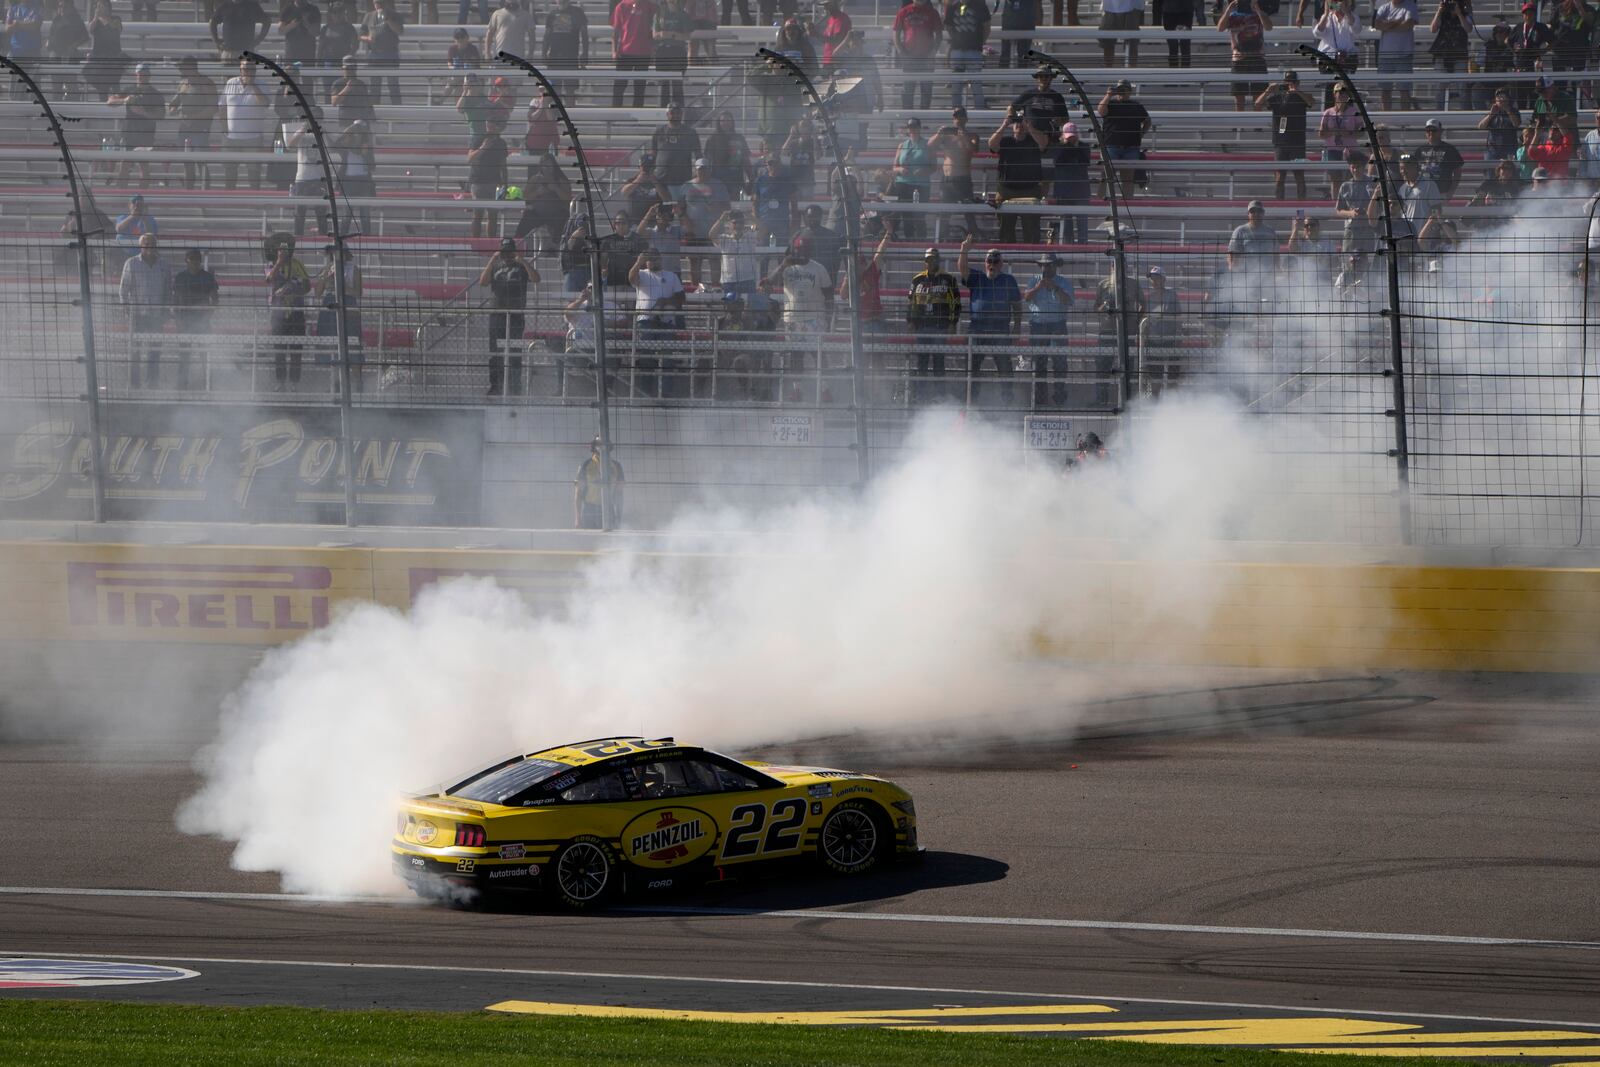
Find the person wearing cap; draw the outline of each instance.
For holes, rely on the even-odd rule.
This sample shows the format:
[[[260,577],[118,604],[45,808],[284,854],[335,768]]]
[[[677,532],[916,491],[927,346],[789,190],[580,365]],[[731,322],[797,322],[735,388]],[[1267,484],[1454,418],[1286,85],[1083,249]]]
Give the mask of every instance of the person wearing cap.
[[[523,391],[523,338],[525,330],[525,310],[530,287],[540,280],[538,272],[523,261],[518,252],[516,242],[509,238],[500,239],[498,251],[489,259],[480,274],[476,284],[490,288],[492,311],[489,317],[489,396],[520,395]],[[506,370],[509,354],[509,376]]]
[[[186,251],[184,269],[173,275],[172,288],[173,317],[177,333],[191,337],[208,333],[211,312],[219,304],[219,288],[214,273],[205,268],[203,251],[197,247]],[[205,346],[198,341],[186,341],[179,344],[178,390],[187,389],[192,354],[200,353],[203,362]]]
[[[944,378],[946,339],[957,332],[961,317],[961,295],[959,280],[943,268],[938,248],[928,247],[923,254],[924,269],[910,280],[907,297],[907,324],[915,338],[916,366],[910,394],[914,403],[932,403],[942,398],[943,384],[927,381],[931,378]]]
[[[1180,308],[1176,291],[1169,283],[1162,266],[1154,265],[1146,273],[1147,283],[1144,289],[1142,315],[1139,321],[1137,338],[1139,367],[1143,387],[1154,396],[1177,384],[1180,367],[1175,351],[1178,342]]]
[[[138,193],[130,197],[128,212],[119,216],[114,223],[115,241],[130,255],[137,255],[140,239],[146,235],[155,236],[160,232],[157,221],[148,211],[144,197]]]
[[[946,0],[942,20],[949,46],[948,59],[955,76],[952,82],[952,107],[962,107],[965,103],[964,90],[970,84],[975,109],[987,110],[986,96],[981,78],[984,64],[984,48],[991,30],[991,14],[987,0]]]
[[[756,293],[760,265],[756,253],[756,232],[746,212],[741,207],[729,207],[710,229],[708,236],[720,255],[719,279],[723,292],[747,300]]]
[[[1051,174],[1050,199],[1055,204],[1074,207],[1087,207],[1091,197],[1091,183],[1089,175],[1091,160],[1090,150],[1082,141],[1076,123],[1068,122],[1061,128],[1060,141],[1048,154],[1052,165]],[[1058,235],[1061,242],[1085,243],[1088,238],[1088,214],[1081,212],[1062,215]]]
[[[1477,129],[1486,131],[1485,158],[1491,160],[1513,159],[1518,148],[1520,131],[1522,127],[1522,115],[1514,103],[1511,91],[1508,87],[1502,86],[1496,90],[1489,110],[1476,124]]]
[[[1509,42],[1512,60],[1511,69],[1518,72],[1530,72],[1541,69],[1543,56],[1554,40],[1548,26],[1538,20],[1538,4],[1532,0],[1526,0],[1521,6],[1521,21],[1511,32]],[[1533,92],[1525,81],[1516,84],[1519,106],[1530,106],[1533,101]]]
[[[329,95],[330,102],[334,107],[337,122],[346,126],[358,120],[372,125],[376,119],[376,96],[366,80],[360,77],[358,62],[354,55],[346,55],[340,63],[341,76],[334,80]]]
[[[239,62],[239,74],[225,83],[220,97],[225,121],[225,142],[228,149],[240,152],[262,153],[270,150],[273,134],[273,115],[272,102],[259,81],[256,64],[248,59]],[[235,188],[239,163],[230,161],[224,165],[224,186],[229,189]],[[258,162],[248,163],[248,182],[251,187],[259,187],[262,173],[262,164]]]
[[[969,233],[963,240],[956,267],[957,277],[963,279],[969,293],[970,310],[969,327],[970,358],[969,363],[969,396],[974,405],[978,400],[981,386],[978,377],[986,357],[992,356],[999,376],[1010,380],[1013,373],[1013,355],[998,349],[1016,344],[1021,333],[1022,301],[1020,288],[1014,276],[1005,270],[1003,252],[992,247],[985,255],[983,270],[969,267],[970,252],[974,237]]]
[[[892,170],[893,180],[889,190],[896,200],[905,203],[930,201],[931,179],[934,168],[933,154],[928,142],[922,136],[921,120],[912,116],[905,124],[905,138],[897,147]],[[912,212],[901,219],[901,233],[906,239],[918,240],[924,234],[924,220],[919,212]]]
[[[155,146],[158,122],[166,115],[166,97],[152,84],[150,63],[140,63],[135,67],[132,86],[124,93],[110,96],[105,102],[110,106],[122,108],[121,143],[125,150],[152,150]],[[117,180],[124,181],[131,175],[133,168],[131,160],[125,158],[120,166]],[[142,183],[148,187],[150,181],[150,163],[140,158],[139,165]]]
[[[951,124],[941,127],[928,142],[929,149],[940,160],[940,181],[937,197],[939,203],[970,204],[977,200],[972,174],[972,161],[979,151],[978,137],[967,128],[968,114],[964,107],[953,108]],[[969,230],[975,231],[979,225],[976,214],[966,216],[966,223]]]
[[[665,123],[657,127],[651,138],[650,151],[655,160],[657,176],[673,195],[677,195],[677,188],[691,180],[694,173],[693,162],[703,156],[701,139],[696,130],[684,121],[683,107],[680,103],[667,106]]]
[[[1417,0],[1384,0],[1375,9],[1373,26],[1380,34],[1377,49],[1377,70],[1379,74],[1411,74],[1414,68],[1415,30],[1420,18]],[[1412,81],[1408,80],[1379,81],[1382,107],[1386,111],[1392,109],[1394,89],[1399,88],[1401,109],[1409,109],[1413,106]]]
[[[896,13],[891,29],[892,50],[900,70],[908,74],[923,74],[931,72],[943,33],[943,20],[930,0],[908,0]],[[920,89],[920,109],[930,109],[932,102],[932,81],[907,78],[902,84],[901,107],[908,110],[915,106]]]
[[[1453,195],[1459,183],[1464,160],[1459,150],[1444,139],[1443,125],[1440,120],[1431,118],[1424,123],[1424,144],[1412,152],[1413,158],[1419,162],[1424,176],[1435,181],[1442,196],[1448,199]]]
[[[988,140],[987,147],[997,155],[997,207],[1000,211],[999,240],[1003,243],[1013,243],[1016,237],[1018,214],[1004,208],[1009,200],[1022,200],[1037,203],[1042,194],[1043,172],[1043,149],[1049,145],[1045,131],[1029,126],[1021,113],[1011,108]],[[1040,235],[1040,215],[1025,212],[1021,217],[1024,244],[1038,244]]]
[[[160,259],[154,232],[147,232],[137,239],[137,253],[126,260],[122,269],[119,288],[120,302],[128,309],[130,336],[130,387],[140,388],[142,365],[147,365],[149,386],[158,385],[160,354],[158,338],[164,333],[172,297],[172,273]]]
[[[1099,27],[1100,31],[1138,31],[1143,23],[1144,5],[1143,0],[1102,0],[1102,13]],[[1108,68],[1116,67],[1116,37],[1101,37],[1099,41],[1103,57],[1103,65]],[[1124,39],[1127,55],[1127,67],[1135,69],[1138,65],[1138,41],[1135,36]]]
[[[1054,253],[1045,253],[1036,259],[1040,275],[1023,290],[1021,296],[1028,314],[1028,342],[1034,366],[1034,385],[1033,404],[1036,409],[1051,407],[1060,408],[1066,405],[1066,376],[1068,372],[1066,341],[1068,315],[1075,301],[1071,282],[1058,274],[1061,261]]]
[[[1575,134],[1577,127],[1577,105],[1575,95],[1564,88],[1551,77],[1540,77],[1537,83],[1537,95],[1533,103],[1533,124],[1536,128],[1545,129],[1554,126],[1561,126],[1570,134]]]
[[[703,157],[696,160],[692,179],[682,187],[680,198],[686,208],[687,236],[691,280],[698,285],[703,281],[702,264],[709,257],[711,266],[710,283],[716,284],[720,269],[720,257],[711,254],[713,250],[708,235],[715,222],[727,212],[732,203],[732,196],[725,184],[712,175],[709,160]]]
[[[1542,127],[1539,138],[1529,149],[1528,156],[1537,168],[1544,168],[1552,179],[1566,180],[1570,175],[1570,164],[1577,152],[1577,145],[1572,135],[1564,125],[1555,124]]]
[[[663,353],[667,345],[675,341],[677,333],[684,325],[681,313],[686,299],[684,287],[677,273],[666,268],[661,251],[654,247],[647,247],[638,256],[628,272],[628,280],[635,293],[636,324],[638,341],[636,388],[646,396],[681,398],[690,396],[691,384],[687,361]]]
[[[608,469],[602,461],[602,439],[597,436],[592,439],[588,458],[580,465],[574,483],[574,529],[599,530],[603,528],[603,506],[607,480],[602,473]],[[623,519],[623,493],[625,482],[623,469],[616,458],[616,450],[613,442],[609,458],[609,488],[611,497],[612,527],[621,526]]]
[[[1307,156],[1307,115],[1316,100],[1301,88],[1298,73],[1287,69],[1280,80],[1269,87],[1254,99],[1255,110],[1269,110],[1273,117],[1272,138],[1276,161],[1285,163],[1304,162]],[[1275,171],[1275,198],[1284,199],[1286,190],[1286,176],[1292,172],[1299,200],[1306,198],[1306,173],[1304,169]]]
[[[1048,67],[1039,67],[1033,74],[1034,87],[1022,93],[1013,100],[1011,106],[1023,114],[1031,126],[1046,131],[1050,140],[1055,139],[1062,124],[1068,120],[1070,113],[1064,96],[1052,87],[1054,72]]]
[[[998,0],[1000,13],[1000,30],[1007,35],[1000,42],[999,65],[1003,68],[1008,67],[1023,68],[1027,63],[1026,57],[1032,46],[1032,36],[1044,21],[1043,0]]]
[[[1241,267],[1266,272],[1273,270],[1280,242],[1278,234],[1266,221],[1265,205],[1259,200],[1252,200],[1247,207],[1247,221],[1232,231],[1227,247],[1230,267]]]
[[[611,10],[612,41],[611,46],[613,63],[618,72],[647,72],[654,57],[654,23],[657,5],[651,0],[620,0]],[[636,110],[643,107],[648,84],[644,77],[633,78],[632,104]],[[612,108],[622,108],[629,79],[620,76],[612,84]],[[699,154],[698,141],[688,159]],[[667,162],[657,147],[657,154],[664,167]]]
[[[272,29],[271,19],[257,0],[219,0],[209,20],[210,36],[218,52],[220,62],[234,62],[242,51],[256,49]]]
[[[1229,0],[1220,13],[1216,26],[1217,30],[1228,33],[1230,38],[1230,70],[1234,75],[1266,74],[1267,68],[1264,50],[1265,35],[1273,28],[1271,18],[1255,0]],[[1232,86],[1236,111],[1247,111],[1251,101],[1265,89],[1266,83],[1235,81]]]
[[[1121,194],[1125,200],[1132,199],[1136,177],[1136,167],[1129,165],[1142,159],[1142,139],[1154,126],[1147,109],[1133,97],[1133,85],[1123,78],[1109,88],[1097,107],[1103,121],[1105,143],[1103,149],[1109,159],[1118,164],[1116,169],[1121,181]]]
[[[656,172],[656,161],[653,155],[645,153],[640,156],[638,171],[619,189],[619,194],[631,218],[642,219],[649,210],[658,204],[670,201],[672,198],[668,189],[659,179]]]
[[[1370,166],[1366,151],[1355,149],[1347,157],[1348,178],[1340,185],[1335,198],[1335,215],[1344,220],[1342,251],[1346,252],[1373,253],[1378,249],[1378,231],[1367,219],[1367,209],[1378,186],[1375,168]]]
[[[797,236],[791,243],[784,259],[773,273],[757,284],[761,293],[781,292],[783,296],[782,320],[786,336],[797,347],[784,355],[785,369],[793,374],[804,371],[808,352],[815,352],[816,338],[827,329],[831,321],[835,289],[834,279],[824,267],[813,259],[807,238]]]
[[[167,114],[178,122],[178,140],[185,151],[203,152],[211,149],[213,124],[218,111],[218,90],[215,82],[200,72],[198,64],[192,57],[182,57],[175,63],[181,79],[179,86],[167,102]],[[202,163],[184,163],[185,184],[190,190],[208,184],[206,166]]]

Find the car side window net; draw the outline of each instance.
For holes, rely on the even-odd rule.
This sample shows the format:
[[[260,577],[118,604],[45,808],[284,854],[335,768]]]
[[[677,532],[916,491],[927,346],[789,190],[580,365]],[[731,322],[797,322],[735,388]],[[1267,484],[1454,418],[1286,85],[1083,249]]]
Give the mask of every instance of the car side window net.
[[[620,801],[630,799],[619,771],[609,770],[589,779],[577,783],[559,794],[562,801],[574,803]]]

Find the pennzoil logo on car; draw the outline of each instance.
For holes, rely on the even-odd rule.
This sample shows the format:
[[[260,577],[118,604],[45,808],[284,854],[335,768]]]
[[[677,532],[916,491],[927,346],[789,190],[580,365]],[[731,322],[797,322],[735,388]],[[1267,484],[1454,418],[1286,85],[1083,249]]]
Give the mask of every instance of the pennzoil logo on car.
[[[419,844],[429,844],[436,838],[438,831],[434,824],[425,820],[419,820],[415,825],[413,831],[413,837]]]
[[[716,839],[716,824],[710,816],[698,809],[672,807],[654,809],[639,816],[629,823],[621,835],[624,854],[629,861],[640,866],[662,868],[675,866],[698,859],[710,850]]]

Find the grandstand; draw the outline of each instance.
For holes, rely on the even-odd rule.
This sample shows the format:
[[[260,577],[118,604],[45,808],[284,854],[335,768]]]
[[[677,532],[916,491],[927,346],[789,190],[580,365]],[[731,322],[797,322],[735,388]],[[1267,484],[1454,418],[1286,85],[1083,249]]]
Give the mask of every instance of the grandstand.
[[[1083,25],[991,32],[989,50],[1022,37],[1074,70],[1094,101],[1123,77],[1154,122],[1141,158],[1115,164],[1138,173],[1114,233],[1092,130],[1076,100],[1068,103],[1097,159],[1087,201],[991,203],[1000,189],[996,154],[981,148],[971,163],[976,203],[894,198],[888,191],[907,119],[932,132],[949,123],[953,76],[942,49],[929,74],[902,71],[890,56],[894,5],[846,4],[862,47],[848,74],[870,67],[881,91],[874,107],[841,93],[837,116],[872,234],[890,231],[880,262],[881,319],[868,331],[864,393],[856,395],[846,321],[854,302],[837,301],[818,330],[765,323],[758,298],[731,309],[710,268],[664,248],[700,284],[668,326],[634,314],[630,287],[609,289],[609,435],[629,463],[631,523],[650,524],[704,490],[756,506],[782,502],[801,486],[849,487],[861,475],[861,438],[877,464],[893,456],[916,409],[936,398],[1018,427],[1036,457],[1059,463],[1081,432],[1136,432],[1139,403],[1185,382],[1229,393],[1296,456],[1309,419],[1341,505],[1307,510],[1303,535],[1380,542],[1566,543],[1584,537],[1587,290],[1572,278],[1587,254],[1581,224],[1600,162],[1572,161],[1570,178],[1534,183],[1531,165],[1518,167],[1513,194],[1474,197],[1494,169],[1479,125],[1497,86],[1532,101],[1543,70],[1494,74],[1429,69],[1430,8],[1417,28],[1413,107],[1381,110],[1374,30],[1361,31],[1356,81],[1396,156],[1422,147],[1433,119],[1464,160],[1442,208],[1454,231],[1429,235],[1403,261],[1405,381],[1415,408],[1395,410],[1384,259],[1368,256],[1352,270],[1330,190],[1316,122],[1330,77],[1295,51],[1317,40],[1285,4],[1265,41],[1267,75],[1231,72],[1228,36],[1202,17],[1195,29],[1099,32],[1096,5],[1083,4]],[[528,205],[486,196],[469,171],[469,121],[458,104],[464,71],[446,60],[456,24],[414,20],[408,11],[397,68],[376,70],[359,50],[359,77],[372,79],[372,189],[346,185],[339,202],[361,277],[352,405],[366,411],[481,420],[479,494],[446,510],[371,510],[364,520],[500,526],[565,525],[572,471],[594,430],[597,393],[590,329],[567,286],[558,234],[536,229],[517,248],[538,275],[512,355],[525,366],[524,390],[493,388],[490,292],[476,281]],[[332,332],[312,309],[299,381],[280,381],[264,275],[263,242],[303,224],[297,254],[314,277],[324,266],[320,186],[288,185],[296,154],[259,141],[246,151],[225,149],[219,118],[209,148],[196,148],[175,118],[161,119],[145,143],[128,146],[126,105],[106,102],[103,68],[86,71],[82,56],[24,61],[62,119],[81,176],[107,226],[91,240],[93,324],[104,435],[198,410],[243,412],[291,405],[337,413]],[[0,237],[6,249],[0,394],[17,408],[0,429],[20,449],[40,425],[87,427],[82,313],[62,163],[35,104],[19,91],[0,105]],[[645,107],[614,107],[616,84],[638,74],[611,69],[610,5],[586,2],[590,64],[546,67],[582,136],[602,213],[616,218],[676,86],[702,143],[727,115],[749,144],[755,170],[805,112],[800,90],[754,58],[776,40],[774,27],[733,25],[694,32],[695,56],[685,70],[646,71]],[[907,292],[931,244],[952,269],[970,231],[975,269],[995,246],[1025,289],[1048,252],[1075,295],[1060,333],[1024,325],[999,339],[1010,382],[968,368],[991,348],[965,327],[936,339],[949,373],[918,380],[931,341],[906,330]],[[158,224],[161,255],[175,269],[197,247],[220,284],[219,304],[199,333],[151,338],[122,307],[118,279],[136,244],[110,231],[137,193]],[[239,69],[236,55],[220,56],[198,5],[163,4],[155,23],[112,1],[121,23],[121,92],[139,75],[170,100],[187,56],[220,88]],[[1274,83],[1290,68],[1311,97],[1308,159],[1276,158],[1271,110],[1235,110],[1235,91]],[[1142,313],[1130,311],[1124,352],[1103,298],[1119,235],[1130,293],[1158,267],[1177,304],[1166,334],[1141,333]],[[525,147],[526,109],[538,88],[518,69],[484,61],[482,83],[503,77],[511,186],[546,157]],[[1032,67],[1001,67],[990,53],[981,76],[989,105],[968,115],[980,145],[1002,124],[1007,103],[1035,85]],[[296,75],[322,108],[339,157],[341,110],[329,97],[343,66],[311,60]],[[1544,337],[1536,352],[1477,352],[1484,315]],[[1527,415],[1518,452],[1547,461],[1506,471],[1480,443]],[[825,144],[798,202],[840,219]],[[1260,199],[1277,248],[1229,251],[1230,236]],[[1397,509],[1396,422],[1409,426],[1414,514]],[[1568,71],[1554,93],[1573,93],[1577,135],[1593,127],[1587,76]],[[1105,68],[1101,39],[1137,37],[1144,66]],[[1002,214],[1037,218],[1039,242],[999,244]],[[321,491],[301,519],[341,522],[339,495]],[[564,187],[584,191],[565,138],[553,148]],[[156,347],[169,369],[158,382],[135,382],[142,354]],[[138,487],[124,483],[108,496],[113,514],[137,515]],[[761,236],[763,275],[786,254],[788,233]],[[900,108],[904,85],[932,81],[932,107]],[[84,515],[83,490],[28,508]],[[260,81],[292,131],[299,121],[264,70]],[[1301,217],[1321,223],[1320,242],[1287,244]],[[1190,67],[1166,66],[1168,41],[1190,42]],[[1442,376],[1492,373],[1512,380],[1467,388]],[[285,39],[276,24],[257,50],[283,57]],[[192,356],[182,389],[170,368],[180,350]],[[544,2],[529,57],[542,65]],[[162,497],[162,516],[185,516],[182,499]],[[1506,230],[1507,219],[1533,213],[1537,223]],[[1491,289],[1499,301],[1474,301],[1460,294]],[[746,189],[733,204],[758,214]]]

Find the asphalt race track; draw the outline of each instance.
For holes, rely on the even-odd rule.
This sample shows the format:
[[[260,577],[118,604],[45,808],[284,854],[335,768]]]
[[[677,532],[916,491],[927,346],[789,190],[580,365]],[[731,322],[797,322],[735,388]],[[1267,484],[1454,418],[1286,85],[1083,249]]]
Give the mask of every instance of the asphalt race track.
[[[1453,1054],[1543,1056],[1551,1063],[1600,1057],[1600,684],[1556,678],[1414,676],[1249,680],[1201,690],[1172,687],[1094,704],[1073,738],[1058,730],[978,745],[945,737],[820,739],[771,754],[889,773],[916,794],[927,861],[860,880],[783,877],[729,884],[590,917],[513,908],[461,911],[401,900],[313,901],[283,896],[273,875],[231,871],[227,843],[185,837],[173,828],[172,811],[196,784],[183,746],[106,754],[71,745],[0,745],[0,797],[11,823],[0,904],[0,955],[75,961],[145,961],[198,972],[179,980],[66,988],[0,976],[0,996],[94,996],[186,1002],[575,1012],[593,1004],[720,1013],[823,1013],[797,1021],[953,1026],[1082,1033],[1128,1028],[1218,1035],[1214,1041],[1364,1049],[1400,1029]],[[1249,1019],[1260,1032],[1218,1030],[1224,1019]]]

